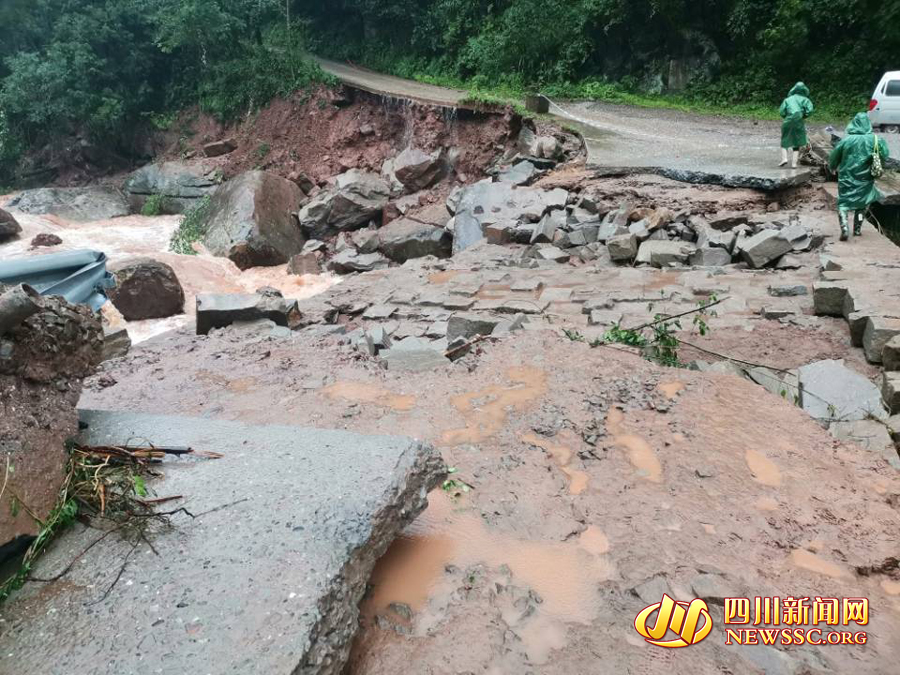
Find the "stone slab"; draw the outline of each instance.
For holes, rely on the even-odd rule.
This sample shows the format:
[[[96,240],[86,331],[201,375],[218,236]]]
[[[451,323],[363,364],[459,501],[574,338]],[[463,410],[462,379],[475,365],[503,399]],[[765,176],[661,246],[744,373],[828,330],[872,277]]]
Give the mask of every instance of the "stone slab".
[[[340,674],[349,656],[350,644],[358,628],[358,605],[375,562],[401,530],[425,507],[427,492],[443,477],[443,463],[433,449],[415,440],[285,426],[251,426],[244,423],[116,412],[82,411],[82,420],[89,425],[81,440],[96,444],[124,444],[137,437],[157,445],[184,446],[225,454],[221,460],[166,460],[164,478],[149,485],[160,496],[185,495],[178,503],[197,517],[173,516],[173,529],[160,531],[152,540],[157,556],[143,543],[129,555],[132,545],[113,535],[86,551],[61,581],[48,584],[29,583],[4,607],[5,623],[0,642],[5,664],[15,662],[14,673],[118,675],[128,673]],[[50,577],[60,572],[98,538],[97,530],[77,526],[62,534],[38,564],[35,576]],[[127,563],[117,584],[113,583],[127,556]]]
[[[800,387],[800,405],[811,416],[819,420],[838,422],[856,421],[872,416],[880,419],[886,417],[878,387],[861,374],[846,367],[842,361],[824,360],[801,367],[798,372]]]

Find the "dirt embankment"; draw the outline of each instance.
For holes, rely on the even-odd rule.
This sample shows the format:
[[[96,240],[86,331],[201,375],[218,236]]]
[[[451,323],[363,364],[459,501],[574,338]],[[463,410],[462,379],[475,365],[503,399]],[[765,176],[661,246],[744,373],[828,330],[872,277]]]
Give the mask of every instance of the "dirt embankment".
[[[219,160],[224,177],[229,178],[245,170],[263,169],[291,179],[305,175],[315,183],[323,184],[331,177],[353,168],[380,171],[383,163],[410,144],[427,152],[440,150],[457,155],[455,163],[456,178],[463,182],[482,178],[484,170],[519,132],[523,120],[515,113],[478,113],[392,100],[350,89],[339,91],[321,89],[311,94],[299,92],[290,98],[275,101],[255,115],[233,125],[226,125],[195,111],[185,114],[167,137],[169,144],[162,156],[170,160],[192,155],[202,156],[205,144],[225,138],[234,139],[237,149]]]

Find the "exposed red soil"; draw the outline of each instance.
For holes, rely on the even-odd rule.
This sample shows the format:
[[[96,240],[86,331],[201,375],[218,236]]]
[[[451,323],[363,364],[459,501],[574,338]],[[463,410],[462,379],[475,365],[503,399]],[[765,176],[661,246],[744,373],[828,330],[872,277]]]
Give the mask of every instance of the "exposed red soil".
[[[236,125],[225,126],[205,115],[186,115],[179,126],[180,133],[164,154],[171,159],[179,158],[189,151],[201,155],[203,144],[229,137],[237,142],[237,150],[217,160],[226,179],[245,170],[262,169],[293,179],[304,174],[317,184],[323,184],[331,177],[352,168],[380,171],[383,162],[411,144],[429,153],[439,149],[459,151],[455,177],[463,182],[481,178],[485,169],[519,131],[521,119],[513,113],[454,113],[437,107],[396,102],[361,92],[349,91],[339,94],[323,88],[312,95],[299,93],[288,99],[276,100],[257,114]]]

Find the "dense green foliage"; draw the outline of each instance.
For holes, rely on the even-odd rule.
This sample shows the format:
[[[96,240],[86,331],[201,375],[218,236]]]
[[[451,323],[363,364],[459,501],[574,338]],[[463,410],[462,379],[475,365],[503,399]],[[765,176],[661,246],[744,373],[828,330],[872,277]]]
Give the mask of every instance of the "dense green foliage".
[[[673,100],[721,108],[735,104],[775,109],[792,84],[800,79],[810,85],[819,110],[844,115],[862,105],[884,71],[900,67],[896,61],[900,49],[900,2],[894,0],[501,0],[341,0],[327,3],[305,0],[301,3],[313,27],[310,33],[317,50],[403,75],[483,89],[505,89],[514,93],[536,88],[550,94],[621,99],[666,95],[678,78],[689,83]],[[681,67],[684,78],[671,77],[672,62]]]
[[[300,25],[290,17],[290,4],[280,0],[1,0],[0,21],[6,28],[0,47],[0,165],[12,163],[24,148],[58,137],[85,134],[111,145],[123,142],[143,122],[160,122],[182,107],[193,105],[225,118],[267,102],[274,96],[286,94],[319,78],[320,73],[303,55]]]

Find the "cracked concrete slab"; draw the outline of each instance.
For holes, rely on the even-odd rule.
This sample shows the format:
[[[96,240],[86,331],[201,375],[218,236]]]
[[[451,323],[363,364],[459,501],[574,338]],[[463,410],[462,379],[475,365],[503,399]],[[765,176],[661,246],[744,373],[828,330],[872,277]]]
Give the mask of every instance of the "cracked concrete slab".
[[[8,672],[112,674],[130,673],[337,674],[343,670],[358,623],[358,606],[375,563],[402,528],[426,506],[426,494],[443,477],[444,464],[431,447],[413,439],[283,426],[251,426],[240,422],[82,410],[82,420],[90,425],[81,440],[97,444],[123,444],[140,438],[155,445],[184,446],[223,453],[223,459],[165,461],[165,478],[150,484],[158,496],[184,495],[177,503],[197,516],[173,515],[173,528],[158,533],[153,540],[154,552],[144,544],[135,549],[117,536],[109,536],[90,548],[58,582],[27,584],[6,606],[0,645]],[[57,540],[33,572],[39,579],[57,576],[100,536],[98,530],[75,526]]]

